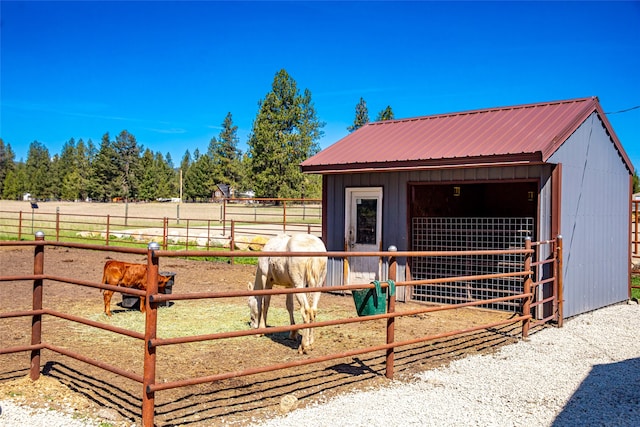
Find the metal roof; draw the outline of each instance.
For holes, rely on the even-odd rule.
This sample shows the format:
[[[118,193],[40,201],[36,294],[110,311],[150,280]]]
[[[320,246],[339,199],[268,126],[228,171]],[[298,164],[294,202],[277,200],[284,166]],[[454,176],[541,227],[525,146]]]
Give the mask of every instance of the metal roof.
[[[597,112],[631,174],[634,168],[604,114],[596,97],[578,99],[486,109],[405,119],[373,122],[367,124],[300,164],[303,172],[340,173],[373,170],[392,170],[496,164],[511,164],[545,162],[559,147],[593,112]]]

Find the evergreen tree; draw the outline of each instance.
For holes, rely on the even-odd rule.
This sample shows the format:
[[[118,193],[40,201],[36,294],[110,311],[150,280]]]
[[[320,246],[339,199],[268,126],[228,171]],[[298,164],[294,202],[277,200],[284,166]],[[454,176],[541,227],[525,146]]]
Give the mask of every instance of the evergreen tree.
[[[154,155],[153,167],[154,173],[157,179],[157,197],[164,198],[169,198],[178,196],[176,176],[176,172],[167,160],[158,152]],[[170,155],[167,159],[171,160]]]
[[[59,190],[59,198],[66,200],[75,200],[79,199],[80,187],[79,163],[77,157],[76,141],[72,138],[64,144],[60,156],[57,158],[54,157],[54,168],[56,176],[56,185]]]
[[[116,154],[116,160],[119,172],[118,181],[120,189],[119,194],[125,201],[136,197],[138,189],[139,163],[140,153],[141,147],[139,147],[134,136],[124,129],[116,138],[114,145],[114,150]]]
[[[27,180],[26,165],[23,163],[17,163],[14,168],[8,171],[4,182],[3,193],[3,197],[8,200],[22,200],[23,195],[27,192]]]
[[[634,194],[640,192],[640,180],[637,173],[637,170],[634,170],[633,178],[633,192]]]
[[[33,141],[30,145],[26,162],[27,192],[31,193],[33,198],[42,199],[46,199],[51,197],[51,193],[52,183],[50,174],[51,162],[48,149],[41,143],[37,141]]]
[[[78,198],[83,201],[89,199],[89,191],[91,179],[92,167],[93,160],[96,154],[96,149],[91,139],[85,144],[81,138],[76,145],[76,172],[79,179],[78,182]]]
[[[369,122],[369,118],[367,106],[365,100],[361,97],[358,103],[355,108],[355,116],[353,124],[346,129],[350,132],[355,131]]]
[[[189,150],[186,150],[185,154],[184,154],[180,164],[180,168],[179,170],[180,176],[180,180],[179,184],[180,188],[180,197],[186,200],[188,197],[184,193],[184,181],[192,162],[191,156]]]
[[[208,155],[213,159],[215,178],[216,183],[223,183],[228,184],[237,189],[238,185],[242,179],[241,153],[237,146],[239,142],[237,135],[237,131],[238,127],[234,125],[231,113],[229,111],[222,124],[222,130],[219,135],[218,139],[212,138],[209,145]]]
[[[158,199],[158,185],[159,181],[155,170],[154,169],[154,156],[150,149],[146,149],[139,161],[140,171],[141,169],[141,176],[137,178],[139,183],[138,200],[151,201]]]
[[[15,171],[15,155],[11,148],[10,144],[5,144],[1,137],[0,140],[0,199],[5,198],[4,193],[4,186],[7,175],[12,171]]]
[[[215,183],[214,178],[210,172],[213,166],[210,156],[206,155],[200,155],[197,149],[194,154],[195,161],[190,166],[187,172],[184,176],[184,197],[189,200],[196,201],[209,200],[212,196],[215,190]]]
[[[311,93],[307,90],[301,95],[293,78],[283,69],[276,74],[272,85],[272,89],[259,104],[259,112],[253,124],[252,132],[248,142],[250,179],[257,197],[303,197],[307,195],[305,188],[306,179],[301,172],[299,166],[302,161],[319,151],[318,141],[322,134],[323,123],[318,120],[311,98]]]
[[[376,121],[380,121],[393,120],[394,118],[394,114],[390,106],[387,106],[385,109],[378,113],[378,115],[376,119]]]
[[[55,154],[51,160],[49,169],[48,174],[49,187],[50,191],[47,197],[57,201],[61,198],[62,182],[63,177],[62,173],[62,169],[60,157],[58,154]]]
[[[118,165],[117,154],[110,139],[109,134],[105,133],[102,138],[100,146],[92,165],[90,179],[88,186],[90,198],[100,201],[110,201],[115,197],[119,195],[119,181],[120,173],[118,169]]]

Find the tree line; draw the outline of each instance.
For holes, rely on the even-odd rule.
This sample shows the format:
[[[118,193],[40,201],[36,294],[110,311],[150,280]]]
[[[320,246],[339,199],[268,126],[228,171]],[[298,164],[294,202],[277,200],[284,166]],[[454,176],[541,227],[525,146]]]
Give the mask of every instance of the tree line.
[[[148,201],[181,197],[185,201],[209,201],[220,184],[228,185],[238,193],[252,190],[256,197],[275,198],[319,198],[321,194],[321,180],[319,176],[302,174],[298,164],[319,151],[319,140],[323,134],[324,123],[319,120],[309,90],[300,91],[294,79],[283,69],[276,73],[269,93],[262,99],[247,142],[247,150],[244,154],[238,147],[237,127],[230,112],[224,118],[220,134],[210,140],[207,151],[203,154],[197,149],[192,153],[187,149],[179,164],[175,164],[169,153],[163,154],[142,146],[130,132],[123,130],[114,138],[106,132],[99,143],[72,138],[64,144],[60,152],[52,156],[45,145],[35,140],[30,144],[26,161],[16,161],[11,145],[0,138],[0,199],[21,200],[26,193],[37,200]],[[360,97],[353,125],[347,129],[351,132],[369,122],[366,102]],[[378,120],[394,119],[390,106],[378,115]]]

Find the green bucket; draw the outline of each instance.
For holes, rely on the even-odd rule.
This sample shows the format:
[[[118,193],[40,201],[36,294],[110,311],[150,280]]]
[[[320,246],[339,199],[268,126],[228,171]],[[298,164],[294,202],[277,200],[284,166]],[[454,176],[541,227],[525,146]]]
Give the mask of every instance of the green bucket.
[[[379,281],[376,280],[370,283],[374,284],[375,288],[357,290],[353,290],[352,294],[356,309],[359,316],[367,316],[386,313],[387,297],[387,289],[389,289],[389,295],[395,295],[395,284],[393,280],[388,280],[386,283],[388,284],[388,288],[382,288]]]

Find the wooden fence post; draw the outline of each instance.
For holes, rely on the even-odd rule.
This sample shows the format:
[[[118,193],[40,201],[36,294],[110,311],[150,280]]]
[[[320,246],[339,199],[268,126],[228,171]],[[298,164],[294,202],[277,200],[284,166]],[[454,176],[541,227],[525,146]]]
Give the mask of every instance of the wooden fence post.
[[[41,345],[42,314],[35,314],[32,316],[31,339],[31,345]],[[43,293],[43,279],[34,279],[33,287],[32,308],[34,311],[42,309]],[[35,381],[40,377],[40,359],[41,353],[40,349],[35,349],[31,351],[30,374],[30,378]],[[44,245],[36,245],[34,253],[34,275],[42,275],[44,270]],[[39,231],[35,233],[35,241],[44,241],[45,236],[43,232]]]
[[[284,200],[283,203],[283,233],[286,233],[286,200]]]
[[[142,423],[143,427],[154,427],[155,399],[155,392],[150,390],[151,385],[155,384],[156,364],[156,348],[151,344],[153,339],[155,339],[157,334],[157,308],[158,304],[150,301],[150,296],[158,294],[158,258],[154,252],[160,248],[159,244],[155,242],[151,242],[148,246],[147,261],[147,285],[145,303],[145,344],[143,382],[142,417]]]
[[[60,241],[60,218],[59,207],[56,207],[56,241]]]
[[[108,213],[107,217],[106,232],[106,240],[105,245],[108,246],[109,246],[110,228],[110,216]]]
[[[232,219],[231,222],[230,242],[230,252],[234,252],[235,240],[235,220]],[[231,265],[233,265],[235,261],[235,257],[231,257],[230,261]]]

